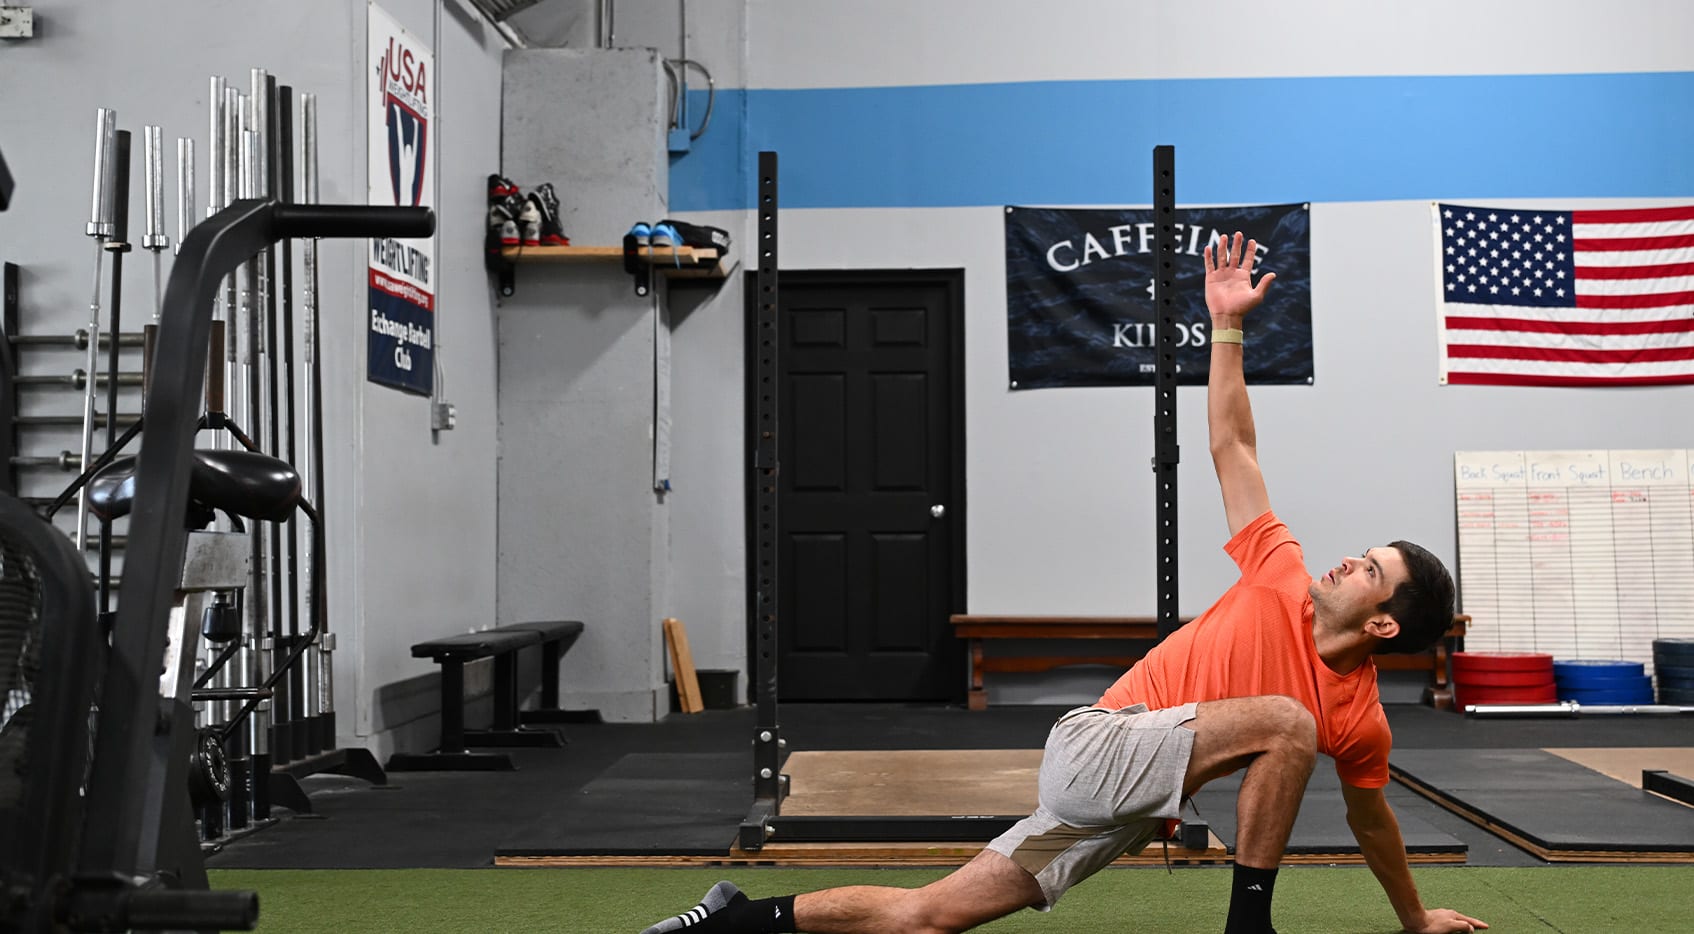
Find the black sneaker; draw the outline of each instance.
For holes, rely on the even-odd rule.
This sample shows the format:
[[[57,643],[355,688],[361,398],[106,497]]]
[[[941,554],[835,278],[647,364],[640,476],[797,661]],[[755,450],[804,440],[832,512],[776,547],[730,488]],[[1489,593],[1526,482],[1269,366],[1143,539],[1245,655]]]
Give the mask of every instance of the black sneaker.
[[[522,235],[519,225],[519,219],[524,202],[514,194],[493,201],[489,209],[488,218],[489,241],[492,246],[496,241],[500,247],[516,247],[522,244]]]
[[[569,238],[563,234],[559,218],[559,202],[551,183],[543,183],[535,188],[527,198],[539,213],[540,221],[539,241],[541,245],[552,246],[568,246],[570,242]]]
[[[541,241],[542,216],[533,197],[521,198],[514,197],[517,207],[517,219],[523,246],[539,246]]]
[[[488,204],[492,207],[519,193],[519,187],[510,180],[497,174],[489,174],[488,179],[488,187],[487,194]]]

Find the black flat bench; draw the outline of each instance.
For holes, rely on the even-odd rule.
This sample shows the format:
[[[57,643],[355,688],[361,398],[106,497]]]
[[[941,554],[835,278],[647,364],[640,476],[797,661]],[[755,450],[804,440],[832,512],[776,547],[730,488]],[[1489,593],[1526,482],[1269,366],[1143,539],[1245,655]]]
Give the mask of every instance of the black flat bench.
[[[493,628],[494,632],[517,632],[532,631],[540,634],[542,651],[541,694],[538,707],[532,710],[522,710],[518,708],[514,668],[506,671],[514,678],[514,684],[503,688],[499,681],[501,669],[497,666],[495,692],[496,701],[495,728],[513,729],[525,724],[593,723],[602,720],[597,710],[564,710],[559,707],[560,693],[559,669],[562,656],[584,631],[584,623],[576,620],[549,620],[513,623]]]
[[[516,768],[508,754],[471,752],[469,747],[560,747],[566,741],[554,730],[525,727],[522,722],[582,722],[598,720],[597,711],[578,712],[558,710],[558,667],[563,653],[581,633],[584,625],[578,621],[536,621],[511,624],[479,632],[461,634],[413,644],[412,657],[432,659],[441,666],[441,736],[439,748],[431,753],[394,753],[387,764],[388,771],[461,770],[509,771]],[[493,715],[489,729],[467,730],[464,724],[464,664],[489,658],[494,660]],[[534,646],[543,648],[542,703],[540,710],[521,712],[518,693],[517,662],[521,650]]]

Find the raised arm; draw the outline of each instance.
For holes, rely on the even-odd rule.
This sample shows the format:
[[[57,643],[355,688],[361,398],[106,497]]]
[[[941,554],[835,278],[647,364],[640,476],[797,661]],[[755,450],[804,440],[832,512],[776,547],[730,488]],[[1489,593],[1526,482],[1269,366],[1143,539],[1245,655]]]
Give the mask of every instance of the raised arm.
[[[1233,237],[1204,248],[1206,302],[1211,319],[1212,335],[1208,389],[1208,418],[1210,449],[1220,486],[1231,537],[1271,507],[1257,459],[1255,429],[1243,373],[1243,349],[1240,332],[1246,314],[1261,303],[1275,273],[1264,274],[1255,288],[1250,281],[1257,242],[1249,239],[1243,246],[1243,236],[1238,230]]]

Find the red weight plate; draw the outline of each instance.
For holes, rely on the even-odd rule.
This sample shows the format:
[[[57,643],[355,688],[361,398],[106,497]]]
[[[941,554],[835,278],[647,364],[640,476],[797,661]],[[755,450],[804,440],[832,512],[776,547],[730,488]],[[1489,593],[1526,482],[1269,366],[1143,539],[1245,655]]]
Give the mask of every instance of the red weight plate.
[[[1557,689],[1556,685],[1548,683],[1543,685],[1495,687],[1461,685],[1467,695],[1492,699],[1538,696],[1555,696]]]
[[[1455,689],[1455,701],[1461,707],[1472,704],[1550,704],[1558,701],[1555,687],[1551,685],[1538,688],[1531,687],[1499,688],[1473,687],[1468,688],[1461,685]]]
[[[1458,652],[1451,655],[1455,670],[1500,672],[1505,671],[1544,671],[1551,673],[1553,669],[1553,658],[1551,654],[1537,653],[1508,653]]]
[[[1511,671],[1469,670],[1461,669],[1454,672],[1454,680],[1457,685],[1464,686],[1493,687],[1539,687],[1556,683],[1555,679],[1545,671]]]

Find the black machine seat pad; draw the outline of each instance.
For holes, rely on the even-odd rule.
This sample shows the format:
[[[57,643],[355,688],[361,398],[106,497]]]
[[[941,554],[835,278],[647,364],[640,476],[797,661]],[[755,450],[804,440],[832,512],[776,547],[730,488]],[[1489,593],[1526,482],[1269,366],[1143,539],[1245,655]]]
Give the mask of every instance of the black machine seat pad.
[[[430,658],[436,661],[466,661],[483,658],[539,644],[544,640],[539,632],[528,630],[490,630],[481,632],[467,633],[414,644],[411,649],[412,657]]]
[[[194,450],[188,497],[192,504],[245,518],[281,522],[292,516],[301,499],[302,487],[298,473],[286,462],[264,454],[242,450]],[[128,514],[132,510],[135,487],[135,457],[118,458],[99,472],[89,483],[90,508],[100,519],[109,521]]]

